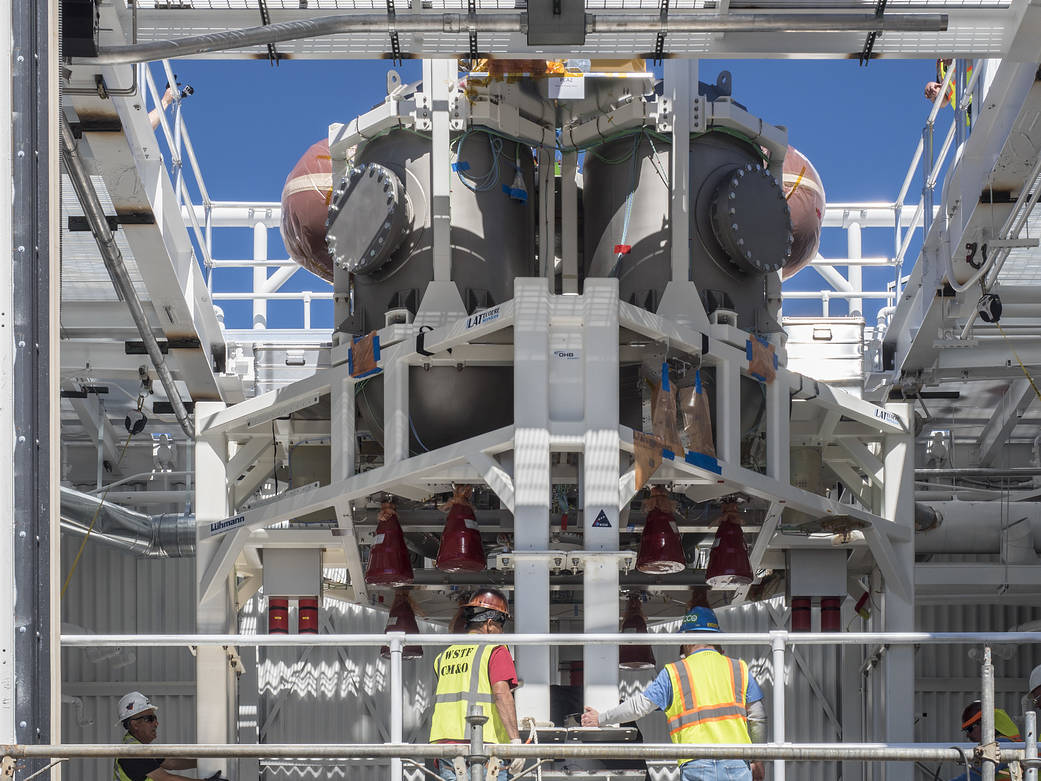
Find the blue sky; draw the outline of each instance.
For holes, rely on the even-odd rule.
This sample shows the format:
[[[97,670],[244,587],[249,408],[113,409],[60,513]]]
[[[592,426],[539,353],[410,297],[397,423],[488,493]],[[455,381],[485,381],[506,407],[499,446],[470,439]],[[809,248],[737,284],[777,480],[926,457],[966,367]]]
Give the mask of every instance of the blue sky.
[[[765,120],[788,127],[790,142],[810,158],[822,177],[829,201],[891,201],[896,197],[930,108],[922,93],[925,82],[933,78],[934,61],[875,61],[863,68],[854,60],[704,61],[700,64],[701,80],[713,82],[720,69],[732,71],[734,97]],[[185,117],[212,199],[278,201],[287,174],[308,146],[324,136],[329,123],[346,121],[383,100],[389,61],[283,61],[277,68],[264,61],[223,61],[194,60],[173,63],[180,82],[192,84],[196,93],[184,102]],[[252,251],[251,231],[216,230],[214,252],[217,258],[249,257]],[[864,255],[893,255],[891,231],[864,230]],[[293,302],[269,302],[269,327],[287,326],[299,318],[300,305]],[[215,290],[241,290],[247,286],[251,271],[221,271],[215,278]],[[248,302],[223,302],[228,327],[248,327]],[[846,256],[845,232],[825,231],[821,252],[827,257]],[[283,290],[324,289],[322,282],[300,271]],[[814,271],[806,270],[789,285],[797,289],[819,289],[826,286]],[[314,302],[313,325],[322,328],[331,324],[331,303]],[[420,62],[407,61],[397,69],[406,82],[420,79]],[[277,231],[269,232],[269,258],[287,257]],[[816,305],[788,303],[786,314],[811,314]],[[938,132],[945,134],[951,111],[946,108],[939,117]],[[916,179],[907,198],[916,204],[921,181]],[[844,304],[832,302],[832,314],[844,313]],[[158,85],[163,83],[158,66],[152,67]],[[865,271],[891,278],[891,270]],[[869,314],[879,308],[867,302]]]

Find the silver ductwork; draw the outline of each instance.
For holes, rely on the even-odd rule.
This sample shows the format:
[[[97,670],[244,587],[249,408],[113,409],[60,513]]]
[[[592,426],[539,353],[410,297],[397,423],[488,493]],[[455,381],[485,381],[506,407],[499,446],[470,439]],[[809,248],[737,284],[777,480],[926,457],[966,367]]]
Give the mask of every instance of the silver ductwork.
[[[177,558],[194,556],[196,547],[196,523],[194,515],[178,514],[151,515],[140,513],[62,485],[61,490],[61,530],[83,536],[89,532],[91,538],[103,544],[146,558]]]
[[[1003,561],[1012,564],[1036,564],[1041,547],[1041,502],[994,502],[948,501],[940,502],[916,503],[916,517],[915,552],[922,554],[1001,554]]]

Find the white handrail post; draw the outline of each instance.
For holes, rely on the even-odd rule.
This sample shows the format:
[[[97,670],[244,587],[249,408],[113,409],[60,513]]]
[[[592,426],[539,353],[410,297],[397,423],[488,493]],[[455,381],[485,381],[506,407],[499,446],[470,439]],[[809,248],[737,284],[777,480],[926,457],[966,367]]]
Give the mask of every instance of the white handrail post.
[[[773,675],[772,704],[773,744],[780,745],[785,743],[785,678],[785,659],[787,632],[783,630],[770,631],[771,640]],[[785,762],[782,758],[773,761],[774,772],[772,781],[785,781]]]
[[[403,742],[403,685],[402,658],[405,634],[401,632],[388,632],[390,652],[390,735],[392,743],[399,744]],[[402,762],[400,756],[391,759],[391,781],[402,781]]]

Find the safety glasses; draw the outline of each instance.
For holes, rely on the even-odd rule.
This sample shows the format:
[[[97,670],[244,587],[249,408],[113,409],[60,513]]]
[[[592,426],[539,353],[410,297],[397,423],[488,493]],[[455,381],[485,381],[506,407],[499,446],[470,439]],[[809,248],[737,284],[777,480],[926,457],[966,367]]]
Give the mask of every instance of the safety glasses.
[[[143,721],[147,723],[157,723],[158,719],[157,715],[153,714],[146,715],[132,718],[131,721]]]

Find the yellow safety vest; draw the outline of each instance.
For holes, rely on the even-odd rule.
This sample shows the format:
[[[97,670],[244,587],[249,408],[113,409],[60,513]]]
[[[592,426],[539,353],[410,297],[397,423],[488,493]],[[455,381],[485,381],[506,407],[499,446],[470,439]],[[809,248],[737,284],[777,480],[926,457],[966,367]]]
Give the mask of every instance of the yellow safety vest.
[[[957,108],[955,104],[956,92],[955,78],[952,77],[948,87],[946,99],[953,108]],[[937,72],[938,80],[941,84],[946,77],[947,67],[941,59],[937,64]],[[972,77],[973,70],[973,66],[970,61],[966,66],[965,83],[968,84]]]
[[[123,770],[119,763],[119,758],[114,759],[113,776],[113,781],[132,781],[128,775]],[[141,743],[128,732],[124,736],[121,743],[128,744],[137,744]]]
[[[666,712],[669,731],[673,743],[708,744],[732,744],[751,743],[748,729],[745,697],[748,680],[748,668],[745,661],[730,659],[710,648],[692,654],[680,661],[666,665],[672,687],[672,700]],[[678,764],[683,764],[691,759],[680,759]]]
[[[437,684],[435,694],[435,703],[429,741],[433,743],[444,740],[469,741],[470,727],[465,720],[470,704],[479,705],[488,719],[483,728],[485,743],[509,743],[509,737],[495,706],[489,674],[489,661],[493,650],[500,646],[486,645],[453,645],[441,653],[434,661]]]

